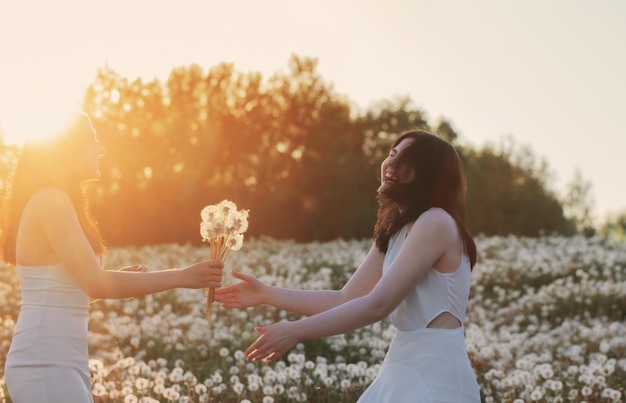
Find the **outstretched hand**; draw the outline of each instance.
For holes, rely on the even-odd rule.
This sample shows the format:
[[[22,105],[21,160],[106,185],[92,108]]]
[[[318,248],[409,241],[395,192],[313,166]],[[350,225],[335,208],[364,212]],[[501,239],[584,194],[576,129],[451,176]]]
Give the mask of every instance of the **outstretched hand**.
[[[264,359],[270,361],[290,350],[296,343],[300,341],[293,331],[293,322],[286,321],[272,324],[264,327],[255,328],[262,334],[257,339],[245,352],[246,359],[252,361],[256,361]]]
[[[222,278],[224,263],[218,260],[210,260],[193,264],[182,269],[185,283],[182,287],[194,289],[211,287],[218,288],[222,286]]]
[[[244,274],[233,270],[232,275],[242,281],[227,287],[215,290],[215,301],[222,303],[222,306],[226,308],[242,308],[253,307],[264,303],[264,291],[267,286],[255,277],[250,275]]]

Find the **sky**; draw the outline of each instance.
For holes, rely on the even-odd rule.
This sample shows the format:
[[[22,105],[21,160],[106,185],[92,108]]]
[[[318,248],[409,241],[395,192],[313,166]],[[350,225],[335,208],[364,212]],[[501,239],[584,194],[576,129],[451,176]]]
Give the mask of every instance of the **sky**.
[[[449,120],[464,142],[477,147],[498,143],[510,135],[518,145],[529,147],[539,159],[545,159],[552,174],[552,188],[562,196],[577,171],[591,186],[594,216],[598,223],[608,215],[626,211],[625,169],[626,133],[621,124],[626,114],[626,0],[378,0],[188,0],[166,1],[144,0],[72,0],[8,1],[0,2],[0,127],[6,132],[8,141],[20,142],[25,134],[44,129],[38,126],[78,104],[99,68],[107,66],[124,77],[166,80],[173,68],[197,64],[206,70],[223,62],[232,63],[238,72],[260,72],[265,79],[280,71],[287,71],[291,55],[318,59],[318,73],[339,93],[364,110],[381,101],[408,96],[433,124],[440,118]]]

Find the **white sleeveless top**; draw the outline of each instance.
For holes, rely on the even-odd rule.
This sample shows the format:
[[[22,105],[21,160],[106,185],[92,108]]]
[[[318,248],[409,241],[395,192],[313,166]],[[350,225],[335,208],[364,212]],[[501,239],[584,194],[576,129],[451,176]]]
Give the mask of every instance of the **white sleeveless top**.
[[[419,282],[411,292],[396,308],[390,315],[391,322],[398,329],[407,331],[425,328],[435,318],[443,312],[449,312],[457,318],[463,325],[468,304],[471,278],[471,267],[469,257],[463,252],[460,265],[456,271],[451,273],[443,273],[431,268],[425,278]],[[404,244],[407,233],[405,226],[391,237],[383,265],[383,276]]]
[[[22,296],[21,306],[5,366],[5,376],[10,395],[14,402],[82,402],[93,402],[88,361],[88,330],[89,298],[69,275],[62,264],[47,266],[17,266]]]

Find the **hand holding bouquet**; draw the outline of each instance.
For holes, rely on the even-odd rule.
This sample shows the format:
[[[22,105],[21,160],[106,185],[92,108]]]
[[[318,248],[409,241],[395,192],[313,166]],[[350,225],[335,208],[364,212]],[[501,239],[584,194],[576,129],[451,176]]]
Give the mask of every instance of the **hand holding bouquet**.
[[[211,259],[224,261],[231,250],[240,250],[243,244],[243,233],[248,229],[248,210],[237,210],[236,204],[228,200],[224,200],[217,204],[204,207],[201,211],[201,219],[200,232],[204,242],[208,242],[211,254]],[[209,288],[207,296],[206,309],[210,327],[212,304],[214,301],[214,288]]]

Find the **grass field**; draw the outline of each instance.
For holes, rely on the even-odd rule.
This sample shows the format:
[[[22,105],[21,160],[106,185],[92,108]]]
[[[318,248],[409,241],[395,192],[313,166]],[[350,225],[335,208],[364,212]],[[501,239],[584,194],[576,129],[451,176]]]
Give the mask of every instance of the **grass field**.
[[[478,237],[480,259],[473,273],[473,288],[465,327],[467,346],[485,402],[622,402],[626,397],[626,243],[597,238],[561,238]],[[377,373],[395,329],[386,320],[345,335],[302,343],[276,362],[246,363],[242,353],[257,336],[254,327],[296,317],[267,306],[244,310],[225,310],[215,305],[210,329],[204,311],[204,290],[177,290],[135,299],[93,302],[90,315],[90,347],[94,394],[97,402],[354,402]],[[302,243],[263,239],[246,241],[241,251],[230,253],[226,267],[257,275],[266,283],[310,289],[340,288],[365,256],[371,241],[336,241],[324,243]],[[208,248],[183,245],[163,245],[146,247],[112,249],[107,256],[106,268],[114,268],[143,262],[154,270],[184,265],[208,257]],[[14,269],[0,265],[0,359],[3,364],[19,309],[20,293]],[[4,388],[3,371],[0,367],[0,401],[9,401]],[[232,283],[232,276],[226,275],[224,284]]]

